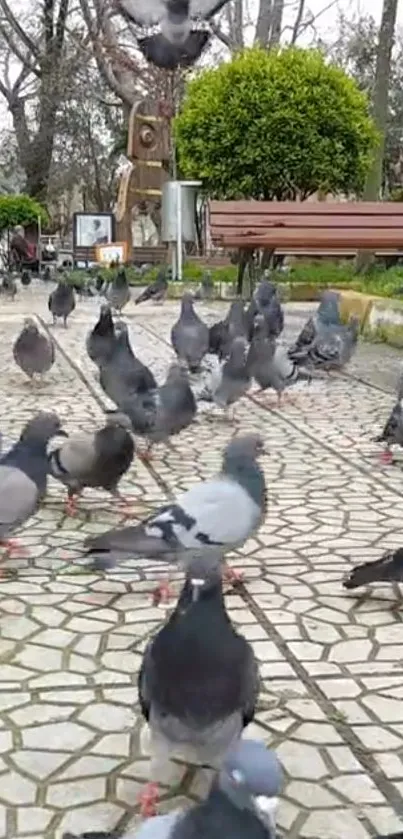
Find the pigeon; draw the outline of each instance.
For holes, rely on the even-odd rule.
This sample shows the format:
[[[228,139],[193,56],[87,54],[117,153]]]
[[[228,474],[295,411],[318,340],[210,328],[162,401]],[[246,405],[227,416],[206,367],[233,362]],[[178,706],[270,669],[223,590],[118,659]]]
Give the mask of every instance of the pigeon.
[[[247,341],[242,337],[238,337],[233,340],[228,358],[222,365],[217,375],[215,370],[212,374],[211,393],[212,399],[216,405],[223,409],[228,419],[228,408],[236,403],[248,391],[251,381],[251,377],[247,361],[248,354]],[[199,398],[203,400],[203,392]],[[231,420],[234,421],[234,414]]]
[[[65,436],[59,419],[55,413],[39,413],[25,425],[18,441],[0,460],[0,543],[6,547],[8,555],[19,548],[9,538],[14,530],[26,522],[37,510],[41,501],[46,493],[48,468],[47,445],[52,438],[57,435]]]
[[[179,359],[186,362],[191,373],[196,373],[199,371],[201,362],[203,358],[208,351],[209,345],[209,330],[205,323],[202,321],[194,310],[193,299],[191,293],[185,293],[182,298],[180,317],[171,329],[171,343]]]
[[[272,301],[276,296],[276,285],[265,276],[256,288],[246,313],[246,318],[249,332],[248,335],[249,340],[251,340],[253,334],[254,320],[257,314],[263,314],[270,305]]]
[[[128,417],[118,412],[107,414],[106,425],[94,432],[80,432],[69,437],[64,441],[54,447],[49,455],[49,471],[51,475],[65,485],[68,490],[67,513],[73,516],[76,512],[76,499],[86,487],[105,489],[121,501],[125,501],[118,490],[119,481],[131,466],[135,452],[135,447],[131,432],[131,424]]]
[[[124,307],[130,300],[131,294],[127,278],[126,272],[124,268],[120,268],[117,273],[116,277],[110,282],[106,292],[106,296],[112,308],[113,308],[120,313]]]
[[[22,271],[21,278],[21,285],[25,287],[29,286],[31,282],[32,278],[31,273],[29,270],[25,269]]]
[[[264,452],[263,440],[258,434],[234,436],[224,450],[222,472],[212,479],[196,484],[170,504],[165,505],[140,524],[134,526],[109,530],[103,534],[87,539],[85,545],[96,569],[112,568],[119,562],[138,556],[169,562],[174,561],[183,562],[189,553],[211,556],[212,562],[217,563],[217,551],[222,556],[243,544],[260,526],[265,516],[267,500],[265,476],[256,459]]]
[[[209,300],[213,298],[214,292],[214,282],[212,278],[212,271],[205,271],[203,274],[201,283],[194,296],[194,300]]]
[[[222,360],[228,357],[232,342],[237,337],[247,337],[248,329],[248,322],[244,307],[243,301],[238,299],[233,301],[224,320],[220,321],[209,328],[209,352],[217,355]]]
[[[7,273],[3,278],[1,286],[1,293],[7,298],[13,301],[17,293],[17,284],[13,276]]]
[[[48,282],[52,281],[53,278],[51,269],[49,265],[46,265],[43,272],[42,278],[44,282]]]
[[[152,760],[151,765],[151,779],[161,763],[175,757],[191,764],[199,764],[219,767],[225,754],[240,738],[243,728],[253,721],[260,685],[258,665],[251,646],[233,627],[225,608],[220,567],[205,566],[202,559],[189,562],[184,585],[176,606],[168,621],[146,647],[138,679],[138,690],[141,710],[150,727]],[[143,815],[151,815],[146,809],[150,806],[150,786],[146,785]],[[159,792],[155,790],[154,806]]]
[[[228,343],[228,327],[225,319],[212,325],[209,329],[209,353],[216,354],[221,361],[225,356],[225,354]]]
[[[298,367],[296,363],[289,358],[287,348],[277,343],[275,339],[270,333],[270,328],[264,315],[256,315],[254,332],[251,345],[249,350],[247,364],[251,375],[260,387],[262,391],[271,388],[277,392],[278,406],[280,406],[284,390],[299,381],[311,381],[311,374]]]
[[[217,13],[229,0],[147,0],[118,0],[118,7],[123,15],[133,24],[143,27],[150,27],[159,25],[161,33],[169,45],[186,47],[192,31],[192,20],[207,20]]]
[[[340,314],[340,295],[336,292],[326,290],[322,292],[320,303],[314,317],[310,317],[301,331],[294,345],[289,352],[291,358],[294,353],[298,359],[298,354],[313,343],[318,329],[322,327],[335,326],[342,326]]]
[[[116,336],[114,349],[111,357],[100,365],[100,384],[109,399],[124,413],[129,413],[128,409],[133,397],[138,393],[144,395],[157,387],[156,381],[151,371],[136,357],[131,348],[126,324],[121,322],[116,324],[115,331]]]
[[[61,278],[55,290],[49,295],[48,302],[48,308],[53,317],[53,324],[56,324],[57,318],[63,318],[64,327],[67,327],[67,320],[69,316],[74,310],[76,305],[75,300],[75,293],[73,287],[69,284],[65,278]]]
[[[100,315],[98,320],[94,327],[87,337],[86,344],[87,354],[92,361],[99,366],[103,363],[107,362],[112,356],[115,346],[115,330],[110,306],[107,304],[102,304],[100,310]]]
[[[155,280],[147,286],[147,288],[135,299],[135,305],[151,300],[156,302],[161,301],[165,298],[168,287],[168,281],[172,274],[171,270],[164,267],[162,267],[159,271]]]
[[[276,813],[283,782],[282,768],[274,751],[268,750],[262,741],[250,739],[240,739],[224,758],[219,774],[214,780],[206,799],[186,810],[177,810],[145,820],[142,824],[119,834],[119,839],[197,839],[264,839],[276,839]],[[118,834],[109,832],[92,832],[75,836],[65,833],[61,839],[118,839]],[[395,834],[378,839],[403,839],[403,834]]]
[[[352,570],[343,581],[343,586],[347,589],[353,589],[366,584],[374,582],[403,582],[403,548],[399,548],[394,551],[386,551],[381,558],[377,560],[363,563],[356,566]]]
[[[395,444],[403,447],[403,410],[402,406],[403,394],[403,371],[399,379],[397,391],[397,398],[387,421],[380,435],[374,438],[374,442],[386,443],[386,447],[381,456],[381,461],[385,464],[389,464],[393,463],[393,456],[390,447]]]
[[[288,356],[298,364],[305,364],[317,369],[332,370],[341,370],[351,359],[357,344],[360,326],[359,317],[352,316],[348,325],[324,325],[317,323],[312,343],[297,352],[294,348],[288,351]]]
[[[133,398],[123,403],[132,423],[133,433],[146,437],[148,441],[147,449],[141,455],[143,460],[150,461],[152,448],[155,443],[165,442],[171,437],[189,426],[196,415],[197,405],[193,392],[189,384],[187,372],[180,364],[174,363],[170,365],[165,384],[151,391],[147,389],[144,393],[139,388]]]
[[[21,332],[15,342],[13,348],[13,354],[15,362],[26,375],[33,381],[35,374],[40,376],[49,371],[55,360],[55,347],[53,341],[39,331],[35,321],[31,318],[26,318]]]

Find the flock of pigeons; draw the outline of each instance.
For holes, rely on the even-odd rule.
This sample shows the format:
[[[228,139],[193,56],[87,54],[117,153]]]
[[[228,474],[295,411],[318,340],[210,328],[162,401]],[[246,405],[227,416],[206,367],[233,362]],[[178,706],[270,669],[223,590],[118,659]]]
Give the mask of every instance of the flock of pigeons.
[[[258,741],[241,739],[242,730],[254,719],[260,686],[258,662],[248,641],[234,629],[226,610],[223,588],[226,554],[241,547],[258,530],[266,515],[267,494],[265,476],[259,461],[264,452],[263,440],[258,434],[236,434],[225,447],[220,474],[198,483],[137,525],[114,528],[86,540],[83,546],[92,568],[106,569],[131,558],[180,565],[186,577],[173,613],[145,649],[138,681],[140,708],[149,725],[152,752],[151,779],[140,799],[143,816],[153,816],[158,798],[156,767],[173,757],[219,769],[206,800],[185,813],[180,811],[145,821],[137,833],[128,833],[125,839],[192,839],[197,836],[214,839],[222,834],[233,838],[274,839],[276,798],[281,789],[282,773],[276,756]],[[244,395],[254,378],[262,389],[274,389],[280,401],[283,390],[303,376],[306,380],[318,369],[341,369],[350,359],[357,343],[358,323],[353,317],[347,326],[340,321],[337,293],[325,291],[316,314],[304,327],[293,348],[277,342],[284,326],[284,315],[275,285],[264,277],[247,309],[240,300],[233,302],[225,319],[208,327],[197,314],[191,294],[183,295],[180,315],[170,334],[177,358],[162,385],[158,385],[151,370],[133,353],[126,324],[113,318],[112,309],[121,312],[131,295],[123,272],[118,273],[106,292],[97,322],[86,338],[87,353],[97,368],[101,386],[117,410],[107,411],[105,425],[97,431],[67,435],[55,413],[39,413],[25,425],[18,442],[0,459],[0,538],[10,554],[17,548],[9,537],[36,511],[46,493],[49,474],[67,487],[69,513],[74,513],[76,499],[86,487],[102,488],[124,503],[118,484],[134,460],[137,436],[145,438],[148,447],[137,455],[148,460],[153,443],[164,442],[194,421],[198,403],[191,383],[212,354],[217,361],[201,394],[226,410]],[[53,340],[28,319],[14,345],[14,359],[30,378],[45,373],[55,360]],[[62,278],[49,297],[49,309],[54,319],[61,318],[65,325],[75,306],[75,292]],[[350,588],[368,581],[368,564],[353,570],[345,585]],[[136,301],[158,299],[163,293],[161,276]]]

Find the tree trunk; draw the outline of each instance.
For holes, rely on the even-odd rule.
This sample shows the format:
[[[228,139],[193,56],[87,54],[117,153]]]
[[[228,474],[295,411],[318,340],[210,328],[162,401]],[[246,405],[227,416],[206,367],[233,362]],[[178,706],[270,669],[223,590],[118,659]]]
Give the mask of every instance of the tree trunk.
[[[278,45],[280,41],[281,34],[284,9],[284,0],[274,0],[273,4],[273,8],[271,18],[271,25],[269,39],[269,48]]]
[[[381,23],[379,33],[374,87],[372,100],[373,116],[379,132],[379,143],[376,149],[371,167],[368,174],[363,196],[363,201],[379,201],[382,182],[382,175],[388,112],[388,99],[391,69],[391,56],[394,40],[398,0],[384,0]],[[364,271],[369,267],[374,258],[374,253],[366,251],[360,251],[357,256],[356,267],[358,271]]]
[[[255,33],[255,45],[265,48],[267,47],[272,18],[272,0],[260,0]]]

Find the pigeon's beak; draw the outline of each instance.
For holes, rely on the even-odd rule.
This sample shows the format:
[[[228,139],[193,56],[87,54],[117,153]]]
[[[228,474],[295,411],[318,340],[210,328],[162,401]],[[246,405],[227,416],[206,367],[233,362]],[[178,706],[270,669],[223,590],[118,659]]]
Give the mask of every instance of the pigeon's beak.
[[[261,821],[269,828],[272,839],[275,839],[276,833],[276,814],[279,802],[277,797],[269,797],[261,795],[254,797],[254,802],[257,813]]]
[[[69,435],[68,434],[65,430],[61,429],[60,429],[56,432],[55,436],[60,436],[66,438],[68,438]]]

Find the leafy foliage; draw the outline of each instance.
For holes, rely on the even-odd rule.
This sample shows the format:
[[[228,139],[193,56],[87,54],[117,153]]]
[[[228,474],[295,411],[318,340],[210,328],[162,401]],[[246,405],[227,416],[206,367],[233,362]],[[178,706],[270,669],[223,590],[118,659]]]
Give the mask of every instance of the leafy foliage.
[[[369,115],[367,95],[340,68],[327,64],[321,51],[292,48],[268,52],[257,47],[240,53],[230,62],[205,71],[188,83],[182,109],[176,121],[176,137],[181,171],[185,177],[201,179],[207,192],[212,196],[224,199],[250,198],[259,199],[304,199],[318,190],[329,192],[359,193],[363,186],[376,139],[376,131]]]
[[[46,210],[35,200],[26,195],[23,194],[19,195],[0,195],[0,232],[19,225],[26,226],[37,223],[39,217],[41,219],[41,223],[44,227],[48,222],[48,215]]]
[[[316,263],[311,261],[297,262],[287,275],[280,272],[274,273],[274,280],[280,283],[287,282],[297,285],[301,284],[307,288],[315,286],[347,289],[383,297],[402,297],[403,291],[403,266],[396,266],[387,270],[380,264],[371,268],[371,271],[366,274],[357,274],[354,261],[340,261],[334,262],[320,260]]]

